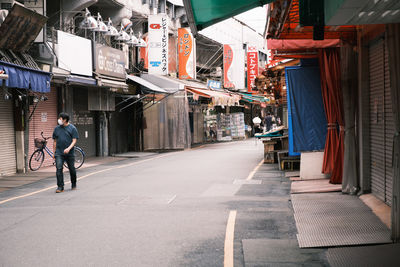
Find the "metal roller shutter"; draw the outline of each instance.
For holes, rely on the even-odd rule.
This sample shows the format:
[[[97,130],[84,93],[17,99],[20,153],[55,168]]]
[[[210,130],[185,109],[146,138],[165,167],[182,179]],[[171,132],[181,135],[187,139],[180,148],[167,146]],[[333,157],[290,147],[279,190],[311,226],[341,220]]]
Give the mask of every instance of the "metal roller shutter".
[[[96,126],[95,113],[88,110],[88,89],[84,87],[74,87],[73,92],[73,107],[74,111],[73,115],[72,122],[76,127],[78,131],[79,137],[77,142],[77,146],[81,147],[85,152],[85,156],[96,156]]]
[[[392,190],[393,178],[392,157],[392,153],[393,139],[395,131],[392,108],[392,101],[390,83],[390,77],[388,57],[388,51],[386,45],[386,41],[384,46],[385,54],[384,74],[385,80],[385,106],[384,104],[385,110],[385,176],[386,180],[385,181],[385,202],[391,206],[392,200]]]
[[[92,156],[96,156],[96,135],[95,120],[95,116],[93,112],[87,111],[74,111],[73,122],[72,122],[76,127],[78,131],[79,137],[77,142],[77,146],[81,147],[85,151],[85,155],[89,157]]]
[[[4,95],[3,90],[0,90],[0,147],[1,151],[0,156],[0,176],[13,174],[16,173],[16,168],[15,133],[13,115],[13,103],[10,99],[9,101],[4,100]]]
[[[54,129],[57,125],[58,114],[57,113],[57,89],[54,87],[52,87],[50,92],[46,94],[49,100],[39,102],[29,124],[29,158],[36,149],[34,145],[34,138],[42,138],[41,134],[42,130],[45,137],[51,137]],[[45,156],[45,160],[42,166],[52,166],[53,160],[46,152]],[[49,139],[47,145],[52,152],[53,148],[53,139]],[[30,112],[32,112],[33,106],[30,107]]]
[[[371,44],[369,48],[369,60],[370,74],[369,78],[370,102],[370,138],[371,160],[371,190],[374,195],[389,205],[391,204],[392,189],[392,174],[391,161],[392,145],[394,130],[394,124],[392,114],[388,62],[387,53],[385,47],[385,41],[382,39],[377,42]]]

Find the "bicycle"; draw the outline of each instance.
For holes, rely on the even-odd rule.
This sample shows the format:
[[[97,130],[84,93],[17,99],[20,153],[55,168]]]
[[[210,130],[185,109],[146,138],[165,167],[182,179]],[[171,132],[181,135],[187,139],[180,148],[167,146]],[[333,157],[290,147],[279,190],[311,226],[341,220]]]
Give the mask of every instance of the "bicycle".
[[[52,137],[45,137],[43,136],[43,132],[41,132],[41,135],[43,139],[37,138],[34,139],[35,147],[37,148],[31,156],[29,162],[29,167],[32,171],[36,171],[37,170],[42,166],[45,156],[45,151],[50,157],[54,158],[54,154],[47,146],[47,140],[51,138]],[[75,168],[78,169],[82,166],[85,160],[85,153],[80,147],[76,146],[74,148],[75,164]],[[64,162],[64,166],[68,168],[66,162]],[[53,162],[54,166],[55,162]]]

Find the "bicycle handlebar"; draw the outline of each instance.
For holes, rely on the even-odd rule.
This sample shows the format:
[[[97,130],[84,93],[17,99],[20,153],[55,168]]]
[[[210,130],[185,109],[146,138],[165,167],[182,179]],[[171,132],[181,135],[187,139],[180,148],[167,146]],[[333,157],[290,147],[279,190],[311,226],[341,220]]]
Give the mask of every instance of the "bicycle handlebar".
[[[42,138],[46,140],[50,139],[52,137],[47,137],[47,138],[43,136],[43,130],[41,133]]]

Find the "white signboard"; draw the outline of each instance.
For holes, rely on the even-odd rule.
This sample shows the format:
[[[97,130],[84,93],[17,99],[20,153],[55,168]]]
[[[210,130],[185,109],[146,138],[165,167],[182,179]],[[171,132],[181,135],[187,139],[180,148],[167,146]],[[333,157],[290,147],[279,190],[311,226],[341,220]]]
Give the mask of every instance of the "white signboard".
[[[168,74],[168,18],[166,14],[157,14],[153,15],[149,15],[148,28],[148,64],[149,74],[153,74],[166,75]]]
[[[65,69],[69,71],[73,74],[76,74],[88,76],[92,76],[92,49],[91,40],[87,39],[61,31],[57,31],[58,43],[57,55],[58,61],[58,67]]]
[[[47,122],[47,112],[42,112],[41,115],[41,122]]]
[[[240,44],[232,45],[224,44],[224,56],[223,60],[224,64],[224,88],[245,89],[245,52]]]

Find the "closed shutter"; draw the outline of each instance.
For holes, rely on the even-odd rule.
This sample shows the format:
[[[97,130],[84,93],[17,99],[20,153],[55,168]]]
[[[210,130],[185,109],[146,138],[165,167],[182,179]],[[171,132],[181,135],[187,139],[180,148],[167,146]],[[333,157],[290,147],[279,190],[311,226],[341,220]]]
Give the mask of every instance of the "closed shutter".
[[[95,112],[88,111],[88,89],[83,87],[75,87],[73,93],[73,106],[74,112],[72,122],[78,130],[79,138],[77,142],[77,146],[81,147],[84,151],[86,156],[96,156],[96,137]]]
[[[0,176],[13,174],[16,173],[16,162],[15,139],[15,133],[13,115],[13,108],[11,100],[4,100],[4,95],[3,90],[0,90],[0,147],[1,151],[0,156]]]
[[[384,179],[385,165],[384,154],[385,156],[384,139],[384,107],[383,109],[384,101],[384,56],[383,41],[378,42],[370,45],[369,50],[369,69],[370,111],[370,139],[371,161],[371,190],[374,195],[381,200],[384,201],[385,197],[385,184]]]
[[[57,113],[57,90],[55,87],[51,87],[51,91],[46,94],[47,100],[39,102],[32,116],[31,120],[29,124],[29,158],[36,149],[34,145],[34,139],[38,138],[42,139],[41,134],[42,130],[45,137],[51,137],[54,129],[57,125],[58,114]],[[54,160],[45,152],[45,159],[42,166],[52,166]],[[53,151],[53,139],[51,138],[48,141],[47,145],[50,150]],[[30,112],[32,112],[34,106],[30,106]]]
[[[96,156],[96,136],[95,121],[95,117],[94,112],[84,111],[74,111],[74,116],[72,122],[78,130],[79,138],[77,142],[77,146],[81,147],[84,151],[86,156]]]
[[[371,189],[373,194],[381,200],[390,205],[392,193],[392,169],[391,165],[393,136],[394,132],[394,125],[391,106],[390,81],[388,65],[388,60],[387,49],[385,49],[385,41],[382,39],[377,42],[371,44],[369,48],[369,63],[370,73],[369,77],[370,103],[370,138],[371,160]]]
[[[391,206],[392,200],[392,191],[393,177],[392,158],[393,136],[394,138],[395,129],[392,110],[392,101],[390,83],[390,77],[388,57],[388,51],[386,45],[384,49],[385,51],[385,63],[384,68],[385,86],[384,84],[385,92],[385,102],[384,106],[385,108],[385,202]]]

